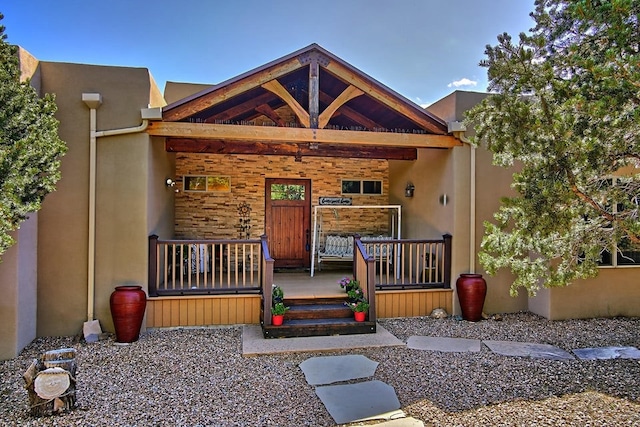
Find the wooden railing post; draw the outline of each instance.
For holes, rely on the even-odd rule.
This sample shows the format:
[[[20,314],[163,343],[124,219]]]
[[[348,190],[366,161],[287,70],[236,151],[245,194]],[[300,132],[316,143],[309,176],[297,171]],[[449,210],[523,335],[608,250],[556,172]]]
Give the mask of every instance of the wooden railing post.
[[[263,325],[270,326],[272,321],[271,309],[272,303],[273,268],[274,264],[274,260],[270,256],[268,248],[267,236],[262,234],[261,239],[262,254],[263,270],[263,275],[261,283],[263,299]]]
[[[444,273],[444,282],[445,288],[450,289],[451,287],[451,282],[452,250],[452,235],[447,233],[443,235],[444,245],[444,254],[445,258]]]
[[[148,247],[149,254],[148,261],[148,296],[157,296],[157,285],[158,258],[157,254],[158,238],[160,238],[156,235],[149,236]]]
[[[369,303],[368,318],[370,322],[376,322],[375,295],[375,258],[370,256],[368,254],[364,245],[361,241],[361,238],[357,233],[354,237],[354,248],[353,252],[354,256],[353,269],[353,275],[354,279],[360,281],[361,286],[364,284],[365,297]],[[365,269],[361,269],[363,265]]]

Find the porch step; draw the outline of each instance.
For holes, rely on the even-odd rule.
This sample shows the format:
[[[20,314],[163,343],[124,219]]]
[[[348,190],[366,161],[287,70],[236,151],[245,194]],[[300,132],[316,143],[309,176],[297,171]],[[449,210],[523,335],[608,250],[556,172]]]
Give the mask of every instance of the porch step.
[[[282,326],[263,326],[264,338],[301,337],[376,333],[376,322],[356,322],[353,317],[353,312],[345,304],[347,296],[339,298],[285,299],[285,304],[289,307]]]
[[[291,305],[285,316],[286,319],[294,320],[307,319],[347,318],[352,318],[353,314],[350,308],[343,304],[307,304]]]
[[[263,333],[265,338],[281,338],[300,337],[323,336],[342,335],[376,333],[376,323],[367,321],[363,322],[357,322],[351,318],[302,319],[287,319],[286,316],[283,325],[279,326],[263,326]]]

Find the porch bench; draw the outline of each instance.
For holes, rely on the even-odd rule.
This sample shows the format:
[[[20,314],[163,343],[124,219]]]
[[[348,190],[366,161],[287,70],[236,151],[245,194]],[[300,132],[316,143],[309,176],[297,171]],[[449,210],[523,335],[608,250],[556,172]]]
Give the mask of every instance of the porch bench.
[[[327,235],[323,246],[318,252],[318,267],[320,270],[322,262],[340,261],[344,262],[353,260],[353,251],[354,241],[353,236]],[[370,251],[373,246],[372,254],[377,261],[386,261],[392,264],[393,254],[393,245],[383,244],[374,244],[380,240],[388,240],[392,238],[385,236],[363,236],[362,241]]]
[[[344,262],[353,260],[353,244],[354,246],[353,236],[327,235],[323,247],[318,252],[318,267],[320,270],[322,262],[337,261],[342,261]]]

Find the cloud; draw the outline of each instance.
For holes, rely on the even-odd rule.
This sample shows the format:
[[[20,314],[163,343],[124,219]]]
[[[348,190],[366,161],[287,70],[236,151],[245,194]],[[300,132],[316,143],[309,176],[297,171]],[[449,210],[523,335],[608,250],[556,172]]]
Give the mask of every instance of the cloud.
[[[453,87],[459,88],[457,87],[466,87],[470,86],[474,87],[477,86],[478,82],[466,78],[462,78],[462,79],[455,81],[451,82],[446,86],[450,88]]]

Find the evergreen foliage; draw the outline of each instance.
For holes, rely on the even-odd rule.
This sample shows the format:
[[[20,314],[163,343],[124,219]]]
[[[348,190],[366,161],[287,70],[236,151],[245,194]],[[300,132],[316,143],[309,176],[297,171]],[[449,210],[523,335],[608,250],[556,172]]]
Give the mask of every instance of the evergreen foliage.
[[[55,184],[60,178],[60,157],[66,152],[66,145],[58,136],[58,122],[54,115],[57,109],[53,96],[47,95],[41,99],[28,81],[20,82],[20,70],[16,46],[9,45],[6,41],[5,27],[0,24],[0,256],[14,243],[10,233],[18,228],[31,212],[39,210],[44,197],[55,189]],[[4,18],[0,13],[0,21]]]
[[[640,2],[636,0],[536,0],[532,16],[536,26],[527,34],[521,33],[516,43],[507,33],[498,36],[498,46],[486,46],[486,58],[480,64],[488,69],[490,95],[465,117],[468,127],[475,125],[474,144],[484,144],[493,152],[495,164],[507,167],[516,165],[513,184],[518,196],[503,199],[494,223],[487,222],[479,258],[488,273],[493,274],[500,268],[508,268],[516,275],[510,291],[514,295],[523,287],[532,296],[543,286],[564,286],[580,278],[595,277],[602,254],[617,247],[640,250],[640,222],[638,204],[640,197],[640,23]],[[612,180],[615,175],[624,178]]]

